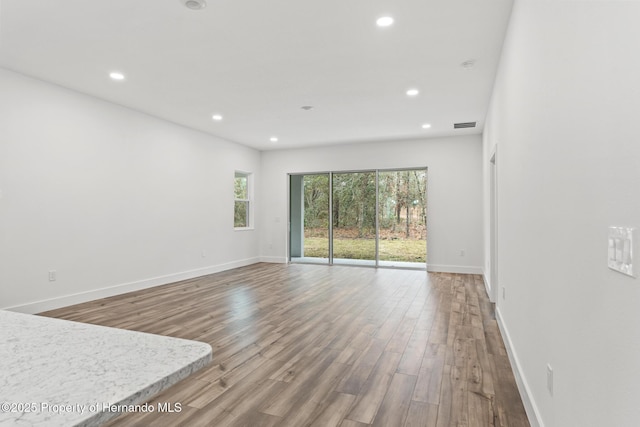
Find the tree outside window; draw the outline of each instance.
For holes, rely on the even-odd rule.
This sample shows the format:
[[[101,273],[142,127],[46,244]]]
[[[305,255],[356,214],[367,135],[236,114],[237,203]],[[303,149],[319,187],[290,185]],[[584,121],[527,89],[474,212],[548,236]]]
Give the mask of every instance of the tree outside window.
[[[250,211],[251,213],[250,186],[250,174],[243,172],[235,172],[234,189],[234,228],[249,228],[251,224]]]

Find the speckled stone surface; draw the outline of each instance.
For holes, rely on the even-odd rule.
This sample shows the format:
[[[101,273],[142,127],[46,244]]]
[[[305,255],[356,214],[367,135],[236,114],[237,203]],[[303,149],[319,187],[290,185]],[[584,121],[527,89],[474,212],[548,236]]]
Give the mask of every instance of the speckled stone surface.
[[[212,359],[211,347],[205,343],[99,326],[0,310],[0,426],[97,426],[116,416],[123,405],[141,404],[159,392],[208,364]],[[138,408],[128,407],[129,411],[146,409],[142,404]],[[154,407],[155,412],[167,409]],[[167,402],[170,407],[179,402]]]

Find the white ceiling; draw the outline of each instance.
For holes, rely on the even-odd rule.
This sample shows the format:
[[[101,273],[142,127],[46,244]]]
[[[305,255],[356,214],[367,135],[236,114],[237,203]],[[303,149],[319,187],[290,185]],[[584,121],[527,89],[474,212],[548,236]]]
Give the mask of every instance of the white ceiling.
[[[0,66],[5,68],[117,103],[167,120],[261,150],[363,141],[415,138],[480,132],[486,113],[512,0],[253,0],[207,0],[208,6],[200,11],[189,10],[178,0],[0,0]],[[389,28],[378,28],[374,21],[385,14],[394,17],[395,23]],[[453,122],[478,121],[478,129],[453,130]],[[123,82],[113,82],[107,75],[117,69],[127,76]],[[407,88],[419,88],[420,94],[413,99],[405,95]],[[472,69],[462,68],[461,63],[470,59],[477,61]],[[225,116],[219,123],[210,118],[215,112]],[[271,135],[280,138],[276,144],[269,141]],[[423,122],[432,124],[430,129],[421,129]],[[300,109],[307,104],[315,107],[309,111]]]

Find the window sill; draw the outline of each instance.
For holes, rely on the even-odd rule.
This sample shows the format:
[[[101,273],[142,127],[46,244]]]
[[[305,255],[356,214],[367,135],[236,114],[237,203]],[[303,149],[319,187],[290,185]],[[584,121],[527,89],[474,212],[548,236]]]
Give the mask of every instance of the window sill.
[[[254,229],[254,227],[234,227],[234,231],[253,231]]]

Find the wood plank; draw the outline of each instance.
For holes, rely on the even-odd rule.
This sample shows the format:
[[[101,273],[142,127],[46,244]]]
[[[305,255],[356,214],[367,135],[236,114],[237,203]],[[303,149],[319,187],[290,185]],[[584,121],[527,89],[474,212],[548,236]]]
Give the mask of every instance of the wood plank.
[[[427,353],[423,359],[421,367],[419,371],[418,380],[414,391],[413,400],[421,402],[436,404],[440,404],[441,387],[444,371],[446,346],[442,344],[432,344],[435,353]]]
[[[524,409],[509,362],[508,357],[491,355],[490,358],[493,370],[496,387],[496,392],[494,404],[494,414],[496,418],[496,425],[505,426],[513,426],[520,427],[529,425]]]
[[[437,422],[435,427],[442,427],[455,425],[452,420],[452,400],[454,385],[451,381],[451,374],[452,367],[449,365],[445,365],[443,371],[443,375],[439,398]]]
[[[428,343],[429,331],[422,329],[414,329],[414,331],[410,338],[398,367],[398,372],[404,374],[417,376],[419,373],[421,365]]]
[[[396,373],[393,378],[385,396],[374,419],[373,427],[401,426],[405,423],[417,377]]]
[[[493,305],[488,301],[481,276],[473,275],[333,266],[258,264],[51,311],[43,315],[208,342],[214,349],[212,365],[166,390],[149,402],[182,403],[182,412],[171,414],[126,414],[112,421],[109,426],[187,425],[192,426],[264,426],[301,425],[359,427],[371,424],[401,426],[529,426],[497,323]]]
[[[394,334],[387,345],[385,351],[401,353],[404,353],[407,346],[413,333],[415,326],[417,322],[417,318],[404,318],[396,330]]]
[[[384,351],[385,343],[383,340],[371,338],[369,345],[362,354],[360,358],[356,360],[349,371],[345,375],[344,379],[337,386],[336,391],[357,395],[364,385]]]
[[[404,426],[405,427],[422,427],[435,426],[437,422],[438,405],[413,401],[411,401]]]
[[[309,420],[313,420],[320,416],[326,409],[330,396],[334,394],[333,390],[347,366],[334,362],[321,376],[314,387],[302,390],[292,400],[287,413],[282,418],[282,424],[291,426],[306,425]]]
[[[267,414],[278,416],[284,416],[298,401],[307,397],[312,394],[315,389],[309,385],[313,384],[316,388],[321,383],[314,381],[320,378],[324,379],[325,374],[333,375],[335,373],[330,368],[339,353],[335,350],[322,354],[315,358],[311,359],[301,374],[288,384],[281,393],[274,395],[262,405],[260,411]],[[340,374],[344,371],[347,365],[335,364],[338,366]]]
[[[258,369],[250,372],[239,382],[229,387],[224,384],[217,383],[217,388],[213,390],[204,390],[196,395],[194,399],[188,404],[190,406],[202,409],[209,408],[212,414],[218,415],[219,412],[233,408],[236,403],[245,394],[253,392],[252,396],[254,395],[264,387],[271,387],[273,383],[283,384],[283,383],[264,379],[272,372],[281,366],[282,362],[274,360],[269,360]]]
[[[355,400],[355,395],[334,392],[329,398],[325,407],[312,422],[309,426],[314,427],[328,427],[339,426],[342,422],[351,406]]]
[[[344,419],[340,425],[340,427],[365,427],[369,425],[367,424],[366,424],[351,420],[348,419]]]
[[[242,399],[235,398],[224,401],[220,400],[215,401],[202,409],[202,413],[195,417],[187,418],[184,425],[192,427],[227,426],[235,425],[251,426],[259,420],[262,422],[275,422],[273,425],[279,424],[280,418],[261,413],[258,409],[264,400],[266,398],[272,394],[280,392],[287,384],[271,380],[267,380],[262,383],[253,385],[249,394],[244,389]]]
[[[385,352],[371,374],[369,378],[358,395],[352,409],[346,417],[349,419],[367,424],[372,422],[377,411],[384,398],[402,356],[397,353]]]

